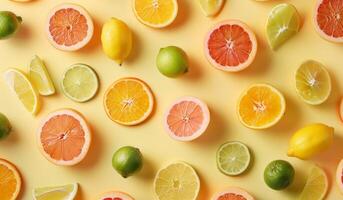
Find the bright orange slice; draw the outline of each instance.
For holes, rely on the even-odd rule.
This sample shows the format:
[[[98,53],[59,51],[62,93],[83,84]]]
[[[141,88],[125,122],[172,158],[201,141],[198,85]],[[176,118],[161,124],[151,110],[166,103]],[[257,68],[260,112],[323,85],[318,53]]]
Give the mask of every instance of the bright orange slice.
[[[104,99],[104,104],[105,110],[109,118],[113,121],[123,125],[136,125],[142,122],[147,119],[153,110],[154,100],[152,93],[148,85],[142,81],[136,78],[123,78],[114,82],[109,88],[105,94]]]
[[[57,165],[74,165],[82,161],[88,152],[91,141],[91,132],[89,127],[84,119],[80,114],[75,111],[68,109],[63,109],[49,114],[48,116],[43,119],[41,125],[38,130],[37,139],[38,146],[42,153],[48,160]]]
[[[276,124],[282,117],[285,111],[286,107],[285,99],[281,93],[275,88],[269,85],[265,84],[254,84],[247,89],[242,95],[239,100],[237,107],[238,116],[242,124],[249,128],[256,129],[264,129],[272,126]]]
[[[3,159],[0,159],[0,199],[3,200],[15,200],[18,196],[20,191],[21,185],[21,178],[19,173],[14,165],[7,161]]]

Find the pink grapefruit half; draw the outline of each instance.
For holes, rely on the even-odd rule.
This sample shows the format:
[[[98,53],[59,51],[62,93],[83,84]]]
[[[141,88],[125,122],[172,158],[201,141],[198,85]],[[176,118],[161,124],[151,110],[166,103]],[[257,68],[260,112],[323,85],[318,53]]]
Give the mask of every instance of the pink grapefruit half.
[[[105,193],[99,196],[98,200],[134,200],[134,198],[133,198],[129,195],[125,193],[116,191],[112,191]]]
[[[336,181],[339,188],[343,195],[343,159],[342,159],[339,164],[337,168],[336,177]]]
[[[212,200],[254,200],[254,199],[249,193],[244,190],[240,188],[234,187],[230,187],[225,190],[221,192],[220,192],[213,197]]]

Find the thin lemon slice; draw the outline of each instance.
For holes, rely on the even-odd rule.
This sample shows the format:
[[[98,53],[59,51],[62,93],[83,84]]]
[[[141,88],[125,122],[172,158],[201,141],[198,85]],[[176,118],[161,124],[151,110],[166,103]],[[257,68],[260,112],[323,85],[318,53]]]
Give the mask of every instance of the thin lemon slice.
[[[16,69],[9,69],[4,72],[4,78],[6,83],[17,96],[19,99],[30,113],[35,114],[39,111],[40,101],[38,93],[29,80],[25,74]]]
[[[319,105],[327,100],[331,92],[331,80],[330,76],[328,72],[322,64],[316,61],[310,60],[305,62],[297,69],[295,77],[296,81],[296,91],[303,101],[309,104],[314,105]]]
[[[157,196],[159,200],[194,200],[197,198],[200,188],[200,181],[198,176],[193,168],[189,165],[183,162],[178,162],[169,165],[158,172],[155,179],[154,184],[154,189]]]
[[[220,11],[223,6],[224,2],[224,0],[198,0],[202,9],[203,13],[208,17],[211,17],[216,15]]]
[[[267,29],[267,35],[270,46],[275,50],[276,49],[284,43],[290,38],[298,32],[300,28],[300,17],[296,9],[293,5],[285,3],[281,4],[280,4],[273,8],[269,16],[266,29]]]
[[[74,184],[70,184],[61,186],[47,187],[37,188],[33,190],[33,199],[36,200],[73,200],[75,197],[77,193],[78,189],[78,184],[76,183],[72,183]]]
[[[297,200],[323,200],[327,192],[328,188],[328,179],[326,174],[321,168],[317,166],[313,166],[311,169],[305,185],[303,190]]]
[[[42,60],[37,56],[35,56],[32,60],[30,64],[29,71],[29,77],[32,82],[37,89],[40,94],[44,96],[46,96],[51,95],[55,93],[55,89],[53,83],[47,70]]]

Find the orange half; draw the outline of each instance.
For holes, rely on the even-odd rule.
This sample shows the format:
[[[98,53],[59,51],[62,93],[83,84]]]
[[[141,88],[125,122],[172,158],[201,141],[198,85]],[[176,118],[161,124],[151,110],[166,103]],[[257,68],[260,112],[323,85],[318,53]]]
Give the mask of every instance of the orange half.
[[[15,200],[18,196],[20,191],[21,185],[21,178],[19,173],[14,165],[7,161],[3,159],[0,159],[0,199],[3,200]]]

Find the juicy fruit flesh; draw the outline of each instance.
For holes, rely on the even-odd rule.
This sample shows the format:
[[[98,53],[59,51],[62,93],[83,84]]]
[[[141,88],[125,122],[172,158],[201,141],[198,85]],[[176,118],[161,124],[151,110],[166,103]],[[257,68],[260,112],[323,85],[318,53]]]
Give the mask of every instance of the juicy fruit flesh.
[[[198,0],[200,4],[202,9],[206,16],[211,17],[217,14],[221,9],[224,3],[224,1],[222,0]]]
[[[122,198],[118,197],[112,197],[114,198],[110,197],[107,197],[109,198],[104,198],[101,200],[124,200]]]
[[[166,23],[166,20],[171,19],[172,19],[175,14],[174,13],[177,8],[173,1],[174,0],[135,0],[135,10],[140,19],[150,24],[162,24]]]
[[[37,56],[36,55],[32,61],[31,60],[30,66],[30,70],[29,75],[30,79],[33,83],[41,95],[50,95],[54,93],[55,93],[55,89],[49,74],[42,60]]]
[[[300,195],[299,200],[304,200],[323,199],[327,191],[328,187],[328,182],[327,177],[324,171],[320,168],[316,166],[314,166],[311,170],[303,190]]]
[[[329,36],[336,38],[343,38],[343,25],[342,27],[343,21],[343,0],[322,0],[322,1],[318,8],[316,17],[317,23],[319,27],[323,32]]]
[[[224,194],[217,198],[216,200],[246,200],[246,198],[241,195],[232,193],[226,193],[228,194]]]
[[[0,164],[0,199],[11,199],[16,190],[17,184],[18,184],[16,178],[11,169],[10,169],[6,166],[2,164]]]
[[[34,189],[34,195],[36,200],[56,200],[67,199],[71,199],[74,194],[75,196],[75,190],[77,190],[77,185],[73,184],[71,184],[67,185],[54,187],[50,187],[38,188]]]

